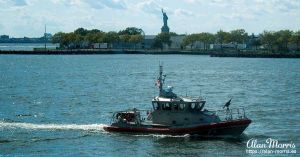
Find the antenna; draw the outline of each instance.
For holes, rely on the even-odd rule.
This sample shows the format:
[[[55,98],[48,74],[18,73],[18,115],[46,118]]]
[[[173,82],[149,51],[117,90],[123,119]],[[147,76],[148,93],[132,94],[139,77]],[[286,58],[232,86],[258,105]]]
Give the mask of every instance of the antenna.
[[[47,46],[46,44],[47,40],[46,33],[47,29],[46,31],[46,23],[45,26],[45,31],[44,35],[45,47],[45,51]]]
[[[159,89],[159,94],[161,97],[163,86],[163,66],[160,62],[159,65],[159,78],[158,79],[159,83],[158,81]]]
[[[185,88],[186,90],[186,98],[188,94],[187,93],[187,87]]]

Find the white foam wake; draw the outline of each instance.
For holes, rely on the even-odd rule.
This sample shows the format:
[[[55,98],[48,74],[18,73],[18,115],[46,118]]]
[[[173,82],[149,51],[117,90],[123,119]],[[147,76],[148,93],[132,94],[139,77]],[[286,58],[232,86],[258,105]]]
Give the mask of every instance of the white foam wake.
[[[79,130],[104,131],[103,127],[108,125],[102,124],[88,124],[84,125],[78,124],[42,124],[24,123],[14,123],[0,122],[0,128],[5,129],[11,129],[18,128],[34,130],[39,130],[43,129],[46,130]]]
[[[138,134],[140,135],[135,135],[133,136],[138,136],[149,137],[147,136],[151,137],[164,138],[168,137],[171,138],[188,138],[191,136],[189,134],[179,135],[171,135],[157,134]]]

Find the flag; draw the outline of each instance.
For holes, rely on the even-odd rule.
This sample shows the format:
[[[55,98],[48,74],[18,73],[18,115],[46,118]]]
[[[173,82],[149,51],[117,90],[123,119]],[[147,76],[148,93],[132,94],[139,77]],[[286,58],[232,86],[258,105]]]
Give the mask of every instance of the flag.
[[[223,110],[226,106],[228,108],[230,106],[231,100],[231,99],[227,102],[226,103],[223,107]]]

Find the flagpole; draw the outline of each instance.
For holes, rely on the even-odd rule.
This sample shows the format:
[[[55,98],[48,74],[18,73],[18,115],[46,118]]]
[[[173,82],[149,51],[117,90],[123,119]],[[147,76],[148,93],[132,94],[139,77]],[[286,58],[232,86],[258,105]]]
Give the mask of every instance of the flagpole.
[[[47,47],[46,42],[47,42],[46,31],[46,24],[45,26],[45,30],[44,37],[45,44],[44,47],[46,51],[46,45]]]

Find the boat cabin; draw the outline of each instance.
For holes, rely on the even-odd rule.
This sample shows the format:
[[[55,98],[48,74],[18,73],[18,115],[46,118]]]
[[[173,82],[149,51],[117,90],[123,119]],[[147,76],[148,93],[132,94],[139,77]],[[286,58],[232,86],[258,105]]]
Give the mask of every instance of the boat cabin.
[[[176,95],[173,91],[173,86],[168,86],[165,90],[163,87],[165,80],[166,75],[163,75],[162,66],[160,66],[159,74],[156,85],[158,86],[159,90],[159,96],[155,97],[152,101],[153,110],[152,115],[152,119],[153,123],[173,126],[180,125],[190,125],[209,122],[213,121],[214,116],[204,111],[203,110],[206,101],[205,101],[199,97],[199,98],[180,97]]]
[[[174,99],[170,98],[161,97],[157,97],[152,100],[153,111],[152,114],[152,119],[153,123],[157,124],[170,125],[190,125],[194,123],[199,123],[199,121],[204,122],[205,120],[205,115],[200,113],[203,113],[203,109],[206,101],[202,100],[203,99],[180,98],[178,97]]]

